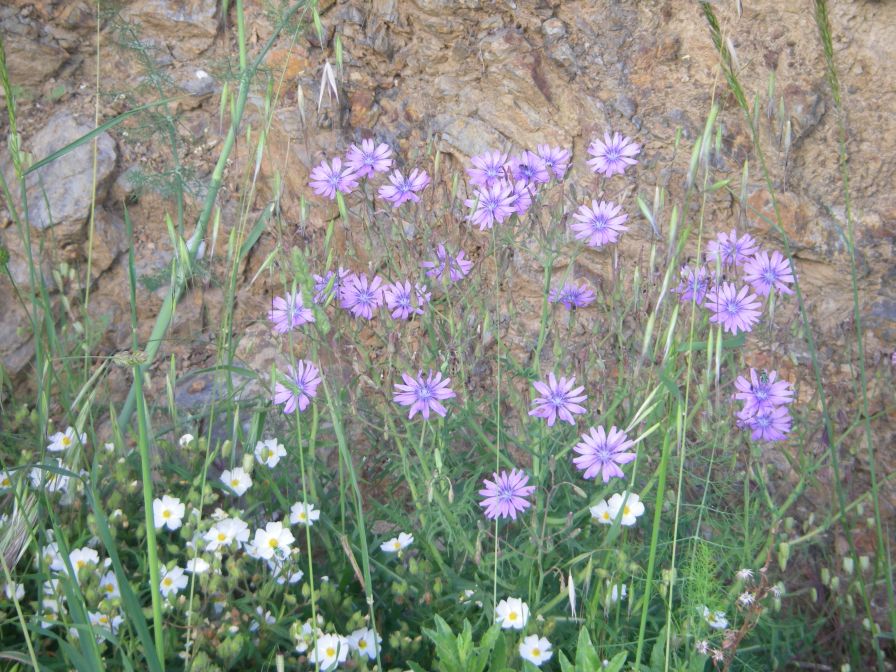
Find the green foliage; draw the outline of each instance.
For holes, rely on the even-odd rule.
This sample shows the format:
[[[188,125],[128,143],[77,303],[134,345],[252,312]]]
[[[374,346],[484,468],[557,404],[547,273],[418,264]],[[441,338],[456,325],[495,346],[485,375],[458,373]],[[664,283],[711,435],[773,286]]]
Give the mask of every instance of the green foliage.
[[[423,628],[423,632],[435,645],[435,662],[440,672],[483,672],[487,669],[502,670],[506,663],[506,653],[503,636],[498,625],[492,625],[481,637],[478,643],[474,643],[473,629],[468,620],[464,620],[461,632],[455,635],[448,623],[439,616],[434,615],[435,629]]]

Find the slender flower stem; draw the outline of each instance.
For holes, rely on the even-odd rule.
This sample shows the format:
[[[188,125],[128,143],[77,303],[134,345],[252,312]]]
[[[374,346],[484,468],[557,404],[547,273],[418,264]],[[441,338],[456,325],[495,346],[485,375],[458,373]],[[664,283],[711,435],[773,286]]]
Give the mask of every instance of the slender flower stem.
[[[145,403],[143,392],[142,371],[139,364],[133,367],[137,404],[138,436],[138,447],[141,463],[141,470],[145,515],[147,552],[150,575],[150,590],[152,605],[155,646],[160,663],[164,670],[164,646],[161,604],[161,583],[153,510],[153,493]]]

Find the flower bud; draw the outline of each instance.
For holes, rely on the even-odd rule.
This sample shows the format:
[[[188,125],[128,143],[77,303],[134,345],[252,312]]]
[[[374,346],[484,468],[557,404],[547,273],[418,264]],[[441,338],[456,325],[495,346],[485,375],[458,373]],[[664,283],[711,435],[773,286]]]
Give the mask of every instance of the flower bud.
[[[787,564],[789,559],[790,549],[788,542],[780,542],[778,549],[778,560],[781,567],[782,571],[786,570]]]
[[[848,575],[852,575],[854,571],[854,562],[852,557],[843,557],[843,566],[844,572]]]

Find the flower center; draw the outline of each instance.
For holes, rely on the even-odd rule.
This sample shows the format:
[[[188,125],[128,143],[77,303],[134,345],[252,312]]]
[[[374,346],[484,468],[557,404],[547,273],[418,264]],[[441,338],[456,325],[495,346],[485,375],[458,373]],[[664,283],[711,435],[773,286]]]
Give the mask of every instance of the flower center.
[[[172,515],[170,510],[165,510],[162,515],[163,518],[168,519],[172,516],[170,515]]]
[[[274,538],[270,538],[268,542],[269,547],[273,548],[277,548],[279,545],[278,539]]]
[[[164,586],[169,587],[173,584],[173,580],[168,577],[165,577],[162,582]]]
[[[336,651],[333,647],[328,647],[325,652],[326,656],[328,657],[332,657],[336,656]]]
[[[549,398],[550,404],[558,408],[564,405],[566,400],[564,392],[558,391],[554,391]]]
[[[604,511],[602,515],[602,518],[605,520],[610,520],[610,516],[609,511]]]
[[[67,436],[63,436],[62,439],[62,444],[67,447],[71,445],[71,440],[72,439]]]
[[[217,536],[217,540],[220,542],[224,542],[227,538],[227,537],[223,532],[219,532]]]
[[[623,513],[627,516],[631,514],[631,510],[629,506],[627,504],[623,509]]]
[[[517,620],[517,616],[518,617],[516,612],[510,612],[508,616],[509,621],[513,621]]]
[[[733,300],[727,302],[725,308],[726,312],[732,315],[736,315],[739,311],[739,306],[737,302]]]
[[[531,651],[531,655],[534,657],[540,657],[541,655],[541,651],[538,647],[534,647]]]
[[[233,488],[237,488],[239,486],[240,482],[239,480],[234,478],[234,479],[231,480],[231,485]]]
[[[84,568],[82,567],[86,566],[86,562],[83,560],[77,560],[76,563],[76,568],[79,569]]]
[[[365,649],[367,645],[367,642],[364,640],[360,640],[358,644],[358,648],[361,649]]]

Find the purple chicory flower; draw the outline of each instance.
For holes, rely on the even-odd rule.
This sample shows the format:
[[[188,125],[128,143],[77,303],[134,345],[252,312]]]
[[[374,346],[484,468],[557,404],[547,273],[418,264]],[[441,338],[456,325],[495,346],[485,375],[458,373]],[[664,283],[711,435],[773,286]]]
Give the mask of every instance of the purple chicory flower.
[[[396,170],[389,177],[391,184],[381,186],[378,192],[380,197],[392,203],[397,208],[407,201],[420,202],[420,197],[416,194],[430,184],[430,179],[425,171],[414,169],[406,179],[400,171]]]
[[[337,192],[349,194],[357,187],[359,176],[347,166],[343,166],[342,161],[339,157],[335,157],[330,164],[325,159],[312,171],[310,184],[316,195],[326,197],[334,201]]]
[[[272,302],[272,307],[268,314],[268,318],[274,325],[274,331],[278,333],[286,333],[297,327],[315,320],[313,313],[310,309],[304,306],[301,293],[297,292],[293,294],[288,294],[284,297],[273,297]]]
[[[694,301],[698,306],[702,305],[703,300],[708,290],[709,282],[709,274],[706,268],[702,266],[694,268],[687,265],[683,265],[680,270],[681,281],[677,287],[671,290],[680,295],[680,302],[686,304]]]
[[[473,223],[478,226],[480,230],[491,229],[495,223],[502,223],[515,212],[515,199],[513,186],[506,181],[502,180],[495,182],[489,186],[476,189],[475,198],[465,200],[465,205],[470,208],[476,207],[470,218]]]
[[[404,384],[398,383],[394,384],[395,392],[393,401],[401,405],[410,407],[408,419],[412,419],[417,412],[421,413],[424,419],[428,419],[431,410],[443,417],[448,413],[441,401],[457,396],[448,386],[451,381],[450,377],[443,379],[441,372],[434,372],[430,370],[428,375],[425,379],[421,370],[416,379],[405,373],[401,374]]]
[[[449,255],[444,244],[440,243],[435,251],[436,261],[427,261],[421,262],[421,267],[429,269],[426,273],[427,276],[442,280],[447,274],[451,282],[455,282],[467,276],[473,266],[473,262],[465,258],[465,252],[461,249],[453,259]]]
[[[345,281],[352,273],[347,269],[339,267],[337,271],[327,271],[324,276],[314,274],[313,277],[315,281],[314,290],[315,294],[313,298],[314,303],[321,305],[327,303],[333,295],[338,297]],[[330,285],[331,279],[333,284],[328,292],[326,288]]]
[[[594,158],[588,160],[588,164],[594,172],[609,178],[616,174],[622,175],[629,166],[635,165],[638,161],[634,158],[640,152],[641,146],[617,132],[611,138],[609,132],[606,132],[602,143],[599,139],[594,139],[587,150]]]
[[[757,253],[744,264],[744,278],[759,296],[767,296],[773,289],[782,294],[791,294],[795,293],[787,285],[794,282],[794,276],[789,262],[779,251],[773,251],[770,257],[765,250]]]
[[[739,424],[751,430],[751,440],[770,442],[785,440],[791,429],[792,419],[787,406],[777,406],[772,408],[767,408],[749,416],[742,411],[738,416]]]
[[[405,279],[404,283],[398,282],[387,286],[384,293],[386,304],[391,313],[392,319],[408,320],[413,315],[423,315],[423,307],[429,302],[431,295],[426,286],[418,283],[412,288],[411,283]]]
[[[297,360],[295,366],[287,366],[287,374],[282,374],[286,380],[282,383],[276,383],[273,399],[275,405],[284,405],[283,411],[286,415],[293,413],[297,408],[301,412],[305,411],[311,401],[316,395],[317,387],[321,383],[320,372],[313,363],[302,360]]]
[[[520,216],[526,213],[531,206],[532,202],[532,185],[522,180],[516,180],[512,185],[513,211]]]
[[[736,335],[739,331],[750,332],[759,319],[761,305],[755,294],[750,293],[747,285],[738,290],[733,283],[723,282],[722,284],[709,291],[706,297],[705,306],[714,314],[710,316],[710,322],[722,324],[723,330]]]
[[[553,147],[545,144],[543,145],[538,145],[537,150],[539,156],[544,162],[547,169],[552,172],[554,176],[558,181],[563,180],[568,169],[568,165],[571,157],[571,151],[560,147]]]
[[[717,259],[723,266],[743,266],[748,259],[758,252],[758,246],[756,242],[748,233],[738,238],[736,229],[732,229],[729,233],[718,233],[715,240],[710,240],[707,244],[707,258],[714,263]]]
[[[518,155],[511,158],[509,165],[513,180],[517,182],[522,181],[527,184],[536,184],[547,183],[550,179],[550,174],[544,160],[539,155],[527,150]]]
[[[378,172],[387,172],[392,164],[392,149],[385,143],[376,144],[373,139],[366,139],[361,142],[361,147],[352,144],[347,154],[346,159],[348,167],[356,173],[359,178],[371,177]]]
[[[470,184],[487,188],[492,186],[496,182],[503,180],[506,176],[507,160],[507,154],[496,150],[492,150],[480,155],[474,156],[471,160],[473,167],[466,169],[470,179]]]
[[[382,304],[384,296],[383,279],[376,275],[372,280],[368,280],[367,275],[363,273],[349,275],[343,283],[339,296],[341,307],[349,311],[356,317],[362,317],[368,320],[372,319],[374,310]]]
[[[738,377],[735,382],[735,387],[738,391],[733,397],[744,402],[742,413],[748,416],[778,406],[791,404],[794,400],[794,392],[789,382],[777,379],[778,375],[776,371],[767,372],[763,370],[759,371],[751,367],[749,380],[742,376]]]
[[[517,514],[523,512],[532,505],[527,499],[535,490],[536,486],[528,486],[528,477],[524,471],[513,469],[508,473],[505,469],[499,475],[496,471],[493,475],[494,480],[484,479],[485,487],[478,492],[484,498],[479,504],[485,509],[484,514],[488,519],[509,518],[516,520]]]
[[[586,409],[579,404],[587,399],[587,395],[583,394],[584,386],[574,388],[575,382],[575,376],[568,378],[562,377],[558,380],[552,371],[547,382],[536,381],[532,384],[541,395],[533,400],[534,407],[528,415],[547,419],[548,426],[553,426],[558,417],[569,424],[575,424],[574,414],[586,413]]]
[[[603,483],[608,483],[611,478],[624,476],[623,472],[618,465],[627,464],[635,459],[636,453],[626,451],[634,445],[634,441],[629,440],[625,432],[612,426],[608,434],[602,426],[596,429],[591,427],[588,433],[581,435],[582,441],[574,446],[573,450],[580,455],[572,460],[579,470],[584,471],[583,478],[590,479],[602,474]]]
[[[584,307],[588,305],[594,301],[596,297],[592,289],[585,284],[579,285],[571,283],[566,283],[559,289],[552,289],[549,294],[548,301],[551,303],[560,303],[565,306],[567,310],[572,310]]]
[[[577,221],[570,226],[577,240],[581,240],[591,247],[597,249],[609,243],[617,242],[620,234],[629,229],[623,225],[627,219],[627,213],[619,214],[622,207],[611,202],[593,200],[590,208],[587,204],[581,205],[573,217]]]

